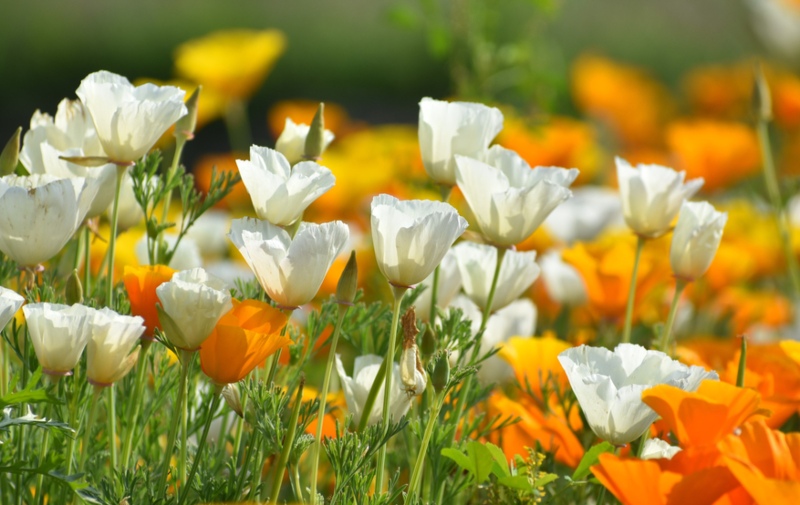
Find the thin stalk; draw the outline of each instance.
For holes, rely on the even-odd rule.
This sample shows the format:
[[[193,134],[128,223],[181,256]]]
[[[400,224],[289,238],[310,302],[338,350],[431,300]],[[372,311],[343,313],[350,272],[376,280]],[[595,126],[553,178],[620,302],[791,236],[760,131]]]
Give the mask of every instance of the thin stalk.
[[[377,397],[385,378],[387,367],[387,361],[383,360],[374,380],[367,397],[362,410],[362,414],[357,427],[357,432],[362,433],[366,427],[375,402]]]
[[[385,361],[387,365],[384,381],[382,416],[382,431],[387,434],[390,420],[390,415],[389,413],[393,374],[391,371],[393,366],[400,312],[402,300],[407,290],[407,287],[392,285],[392,291],[394,299],[393,315],[389,339],[389,344]],[[381,493],[383,489],[385,461],[386,460],[387,444],[384,444],[379,451],[377,463],[376,482],[375,493]],[[362,416],[369,416],[371,411],[363,411]]]
[[[740,358],[738,366],[736,386],[743,389],[745,382],[746,365],[747,357],[747,340],[745,335],[741,335],[742,340],[740,352]]]
[[[167,444],[165,450],[164,460],[162,464],[162,471],[157,489],[159,493],[163,491],[166,492],[167,476],[169,472],[171,458],[174,448],[179,426],[182,415],[173,415],[172,420],[168,434]],[[176,399],[175,408],[181,411],[185,402],[188,374],[188,360],[185,356],[181,356],[181,373],[178,392]]]
[[[138,358],[136,379],[133,392],[129,400],[129,405],[127,410],[130,414],[128,422],[128,429],[123,446],[121,464],[123,469],[127,468],[132,452],[133,441],[135,432],[138,427],[138,418],[141,406],[142,399],[146,374],[146,368],[147,353],[152,343],[146,339],[142,341],[141,350]]]
[[[440,266],[437,265],[435,269],[433,274],[431,298],[430,303],[429,322],[431,326],[435,326],[436,318],[437,314],[436,309],[440,271]]]
[[[295,403],[292,410],[288,426],[288,430],[285,436],[282,450],[281,451],[274,476],[269,503],[273,504],[277,502],[289,457],[294,440],[301,406],[302,406],[302,394],[304,387],[304,380],[301,378],[295,398]]]
[[[188,495],[191,485],[191,483],[197,470],[200,459],[201,460],[213,416],[219,404],[221,388],[217,388],[218,390],[214,395],[206,417],[206,420],[202,434],[198,444],[198,448],[195,454],[193,463],[179,500],[178,505],[182,505],[185,501]]]
[[[78,419],[78,401],[80,394],[77,377],[79,371],[75,369],[72,379],[72,387],[73,391],[70,399],[69,414],[69,424],[71,427],[75,427]],[[67,459],[67,475],[71,475],[73,467],[74,453],[77,440],[77,434],[79,431],[79,427],[76,431],[76,436],[70,437]]]
[[[90,404],[88,417],[84,433],[81,453],[79,459],[78,470],[83,473],[86,457],[90,451],[89,447],[89,443],[91,439],[91,433],[93,429],[97,413],[98,399],[102,391],[102,387],[98,386],[94,386]]]
[[[645,242],[645,238],[641,236],[637,236],[637,243],[632,275],[630,284],[624,324],[623,333],[621,340],[622,343],[630,343],[632,325],[632,321],[637,283],[638,271],[641,255]]]
[[[337,345],[340,332],[345,316],[349,307],[344,305],[340,305],[339,310],[339,316],[331,339],[331,343],[324,376],[322,388],[320,391],[320,397],[317,418],[317,427],[315,435],[315,439],[311,455],[312,461],[310,500],[311,505],[316,505],[317,497],[317,485],[322,433],[328,391],[335,358]],[[299,487],[297,495],[302,495]]]
[[[5,396],[8,392],[8,373],[10,373],[10,364],[8,358],[8,350],[6,347],[5,339],[0,337],[0,354],[2,357],[2,361],[0,371],[0,396]]]
[[[89,228],[85,226],[83,232],[84,262],[83,285],[84,293],[88,294],[92,292],[90,282],[91,284],[91,240]]]
[[[108,396],[107,418],[109,446],[110,452],[109,461],[112,470],[117,470],[117,459],[116,432],[116,410],[114,389],[114,385],[107,386]]]
[[[433,429],[438,420],[439,412],[443,405],[446,391],[442,390],[439,394],[433,409],[431,410],[430,415],[414,466],[410,480],[405,502],[407,504],[415,502],[419,492],[419,487],[426,457],[427,449],[432,435]]]
[[[293,489],[293,493],[295,497],[297,497],[300,503],[304,503],[302,496],[302,492],[300,476],[299,469],[299,463],[292,466],[290,474],[290,481]]]
[[[246,412],[248,398],[246,395],[242,395],[241,399],[242,405],[242,417],[236,416],[238,417],[232,450],[232,457],[234,457],[236,462],[238,463],[240,455],[242,439],[245,427],[244,424],[244,412]],[[224,442],[222,446],[224,449]]]
[[[228,104],[225,110],[224,121],[228,132],[231,149],[236,152],[246,152],[251,143],[251,136],[250,127],[247,115],[246,104],[240,100],[232,99]]]
[[[177,172],[182,152],[187,140],[183,135],[177,135],[172,162],[166,174],[166,181],[171,181]],[[161,222],[166,223],[168,216],[169,208],[171,204],[172,192],[170,192],[165,195],[164,202],[164,206],[162,210]]]
[[[678,305],[679,299],[688,282],[677,278],[675,292],[671,305],[667,321],[662,333],[659,348],[662,352],[668,353],[668,349],[670,348],[672,328],[673,327]]]
[[[188,396],[184,394],[184,397],[181,408],[181,442],[179,451],[178,470],[178,477],[179,481],[183,486],[186,481],[187,440],[188,438]],[[181,361],[186,363],[186,371],[184,381],[188,383],[188,370],[191,366],[191,362],[196,353],[192,351],[181,350]],[[184,389],[188,392],[188,384]]]
[[[108,260],[107,269],[106,304],[113,309],[115,308],[112,300],[114,284],[113,280],[115,257],[115,250],[118,226],[119,203],[122,179],[129,165],[117,165],[117,169],[114,201],[112,209],[111,230],[109,239]]]
[[[650,430],[648,428],[641,436],[639,440],[639,444],[638,445],[636,454],[637,458],[641,459],[643,454],[646,443],[649,438],[650,434]]]
[[[273,355],[270,365],[269,371],[267,375],[267,380],[266,384],[269,386],[273,383],[277,370],[279,364],[279,360],[282,352],[282,348],[275,353]],[[285,336],[288,328],[289,323],[293,310],[285,309],[284,312],[287,317],[287,321],[281,331],[280,336]]]
[[[237,500],[243,497],[244,484],[249,466],[254,452],[256,452],[261,443],[258,433],[254,433],[251,439],[247,445],[247,448],[237,483],[236,492],[234,495]]]

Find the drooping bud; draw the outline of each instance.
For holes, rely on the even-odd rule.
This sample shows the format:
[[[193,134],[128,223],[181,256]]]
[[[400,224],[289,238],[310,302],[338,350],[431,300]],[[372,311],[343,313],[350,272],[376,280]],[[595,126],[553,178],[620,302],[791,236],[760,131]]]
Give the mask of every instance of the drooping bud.
[[[752,99],[754,114],[758,121],[768,122],[772,120],[772,102],[769,87],[761,65],[756,65],[754,77],[754,83]]]
[[[432,385],[438,393],[446,388],[450,378],[450,366],[449,351],[444,350],[436,354],[433,359],[433,367],[431,377]]]
[[[435,334],[431,325],[428,324],[425,331],[422,336],[420,348],[422,352],[423,356],[428,357],[432,356],[436,351],[437,346]]]
[[[19,126],[12,136],[8,141],[0,155],[0,176],[10,175],[10,174],[14,173],[19,162],[20,140],[22,128]]]
[[[418,349],[416,343],[416,338],[419,333],[416,323],[416,316],[414,308],[412,306],[405,314],[402,319],[402,326],[404,335],[400,360],[400,364],[401,380],[407,392],[416,395],[420,395],[424,391],[427,381],[427,375],[420,361]]]
[[[229,408],[230,408],[240,417],[244,417],[242,404],[238,386],[235,384],[227,384],[221,389],[221,394]]]
[[[311,123],[309,131],[305,141],[304,158],[308,160],[317,160],[320,158],[325,146],[324,136],[325,132],[324,123],[324,103],[320,103],[319,107]]]
[[[83,288],[78,273],[77,269],[74,269],[72,273],[67,280],[65,292],[66,301],[68,305],[73,305],[83,303]]]
[[[341,275],[337,285],[336,296],[337,304],[352,306],[358,289],[358,271],[355,251],[352,251],[347,263]]]
[[[176,123],[175,126],[174,137],[185,140],[190,140],[194,138],[194,134],[196,127],[198,107],[199,96],[202,86],[198,86],[185,103],[188,111],[186,115],[182,116]]]

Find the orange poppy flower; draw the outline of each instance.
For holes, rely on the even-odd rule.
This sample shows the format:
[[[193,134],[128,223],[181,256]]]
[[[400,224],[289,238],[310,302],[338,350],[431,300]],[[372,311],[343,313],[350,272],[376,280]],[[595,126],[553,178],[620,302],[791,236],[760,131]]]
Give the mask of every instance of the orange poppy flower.
[[[279,335],[287,321],[286,315],[281,311],[272,307],[268,304],[254,300],[247,300],[240,302],[234,300],[234,307],[220,319],[210,336],[202,345],[199,352],[202,371],[216,384],[225,384],[238,382],[250,373],[254,368],[279,349],[290,342],[289,337]]]
[[[692,109],[696,114],[700,115],[734,119],[747,117],[751,107],[751,100],[753,80],[753,65],[750,61],[730,66],[713,66],[701,67],[693,70],[685,76],[683,84],[684,90]]]
[[[532,393],[542,400],[540,393],[543,381],[551,377],[563,388],[568,387],[569,382],[558,359],[558,355],[572,346],[568,343],[551,336],[544,336],[539,338],[513,337],[504,344],[499,354],[504,359],[511,365],[518,383],[526,390],[528,385]]]
[[[144,337],[152,339],[155,328],[161,329],[155,304],[159,302],[156,292],[156,288],[165,282],[170,281],[175,271],[165,265],[155,265],[153,266],[141,266],[137,267],[125,266],[123,280],[130,301],[131,313],[143,317],[146,328]]]
[[[732,331],[736,334],[748,333],[755,325],[764,328],[779,328],[789,323],[792,319],[792,311],[791,304],[787,298],[776,291],[756,291],[743,287],[730,287],[721,292],[716,299],[713,308],[720,318],[731,316]]]

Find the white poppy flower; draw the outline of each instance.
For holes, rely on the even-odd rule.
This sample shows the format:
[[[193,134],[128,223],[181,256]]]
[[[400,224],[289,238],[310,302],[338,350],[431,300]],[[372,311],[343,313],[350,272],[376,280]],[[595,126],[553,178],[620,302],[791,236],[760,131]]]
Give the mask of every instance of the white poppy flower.
[[[684,200],[693,196],[702,186],[704,182],[703,178],[692,179],[684,184],[685,172],[678,172],[665,166],[640,164],[634,169],[627,161],[616,157],[617,176],[624,217],[627,224],[636,234],[648,238],[656,238],[669,231],[671,223],[678,213]]]
[[[236,160],[242,180],[250,196],[258,218],[279,226],[287,226],[299,220],[306,208],[321,195],[334,186],[335,179],[330,170],[311,161],[301,162],[292,168],[284,155],[277,151],[264,147],[252,146],[250,150],[250,160]]]
[[[394,285],[410,287],[421,282],[430,275],[443,258],[455,240],[463,233],[467,226],[466,220],[450,205],[442,202],[423,200],[401,201],[389,195],[382,194],[373,198],[371,205],[371,227],[373,244],[379,268],[386,278]]]
[[[169,319],[160,321],[167,337],[178,348],[190,351],[197,350],[208,337],[221,317],[232,308],[231,297],[223,281],[212,276],[200,267],[175,273],[170,281],[162,284],[155,289],[164,312]]]
[[[332,263],[342,250],[349,237],[349,229],[343,222],[337,221],[321,224],[303,223],[293,238],[283,229],[268,222],[250,218],[233,220],[229,237],[250,267],[269,296],[284,308],[296,308],[312,300],[316,295]]]
[[[431,178],[438,183],[453,186],[456,181],[454,155],[462,155],[479,159],[503,127],[503,116],[499,109],[477,103],[440,101],[424,97],[419,104],[420,108],[418,132],[420,148],[425,169]]]
[[[498,256],[496,247],[464,241],[453,247],[462,281],[463,290],[469,298],[479,306],[481,310],[485,310],[488,300]],[[491,310],[495,311],[504,307],[519,297],[539,277],[540,267],[535,263],[536,251],[522,252],[507,250],[504,255],[497,282]]]
[[[514,152],[495,145],[486,153],[485,162],[461,156],[456,156],[456,180],[484,236],[496,246],[511,246],[521,242],[531,235],[557,206],[572,196],[569,187],[579,173],[577,169],[566,169],[555,167],[537,167],[532,170],[526,162]]]
[[[283,155],[292,166],[303,160],[305,152],[305,142],[311,126],[304,124],[297,124],[287,117],[284,128],[276,143],[275,149]],[[329,130],[325,129],[323,136],[323,152],[334,139],[334,134]]]
[[[672,238],[670,257],[673,272],[677,278],[692,281],[703,275],[709,267],[713,260],[719,246],[727,219],[727,213],[716,211],[712,205],[707,202],[684,202]]]
[[[23,309],[32,345],[38,360],[42,368],[43,373],[56,376],[71,375],[73,369],[76,365],[85,347],[92,337],[95,310],[80,304],[70,306],[61,304],[41,303],[26,304]]]
[[[446,308],[461,288],[462,285],[461,278],[453,249],[451,248],[445,255],[439,266],[439,274],[437,294],[437,306],[441,308]],[[433,273],[420,283],[426,287],[415,300],[416,315],[424,321],[429,321],[431,316],[430,312],[433,286]]]
[[[76,93],[90,113],[99,139],[105,153],[113,162],[122,163],[136,161],[147,153],[166,130],[189,111],[184,104],[185,91],[173,86],[159,86],[149,83],[134,87],[127,78],[107,71],[100,71],[91,74],[83,79]]]
[[[671,445],[665,441],[657,438],[652,438],[645,441],[645,444],[640,456],[642,460],[657,459],[664,459],[671,460],[676,454],[682,450],[680,447]]]
[[[572,190],[572,197],[556,207],[543,223],[548,233],[567,245],[577,241],[591,241],[609,226],[624,223],[619,195],[617,191],[602,187],[589,187],[585,186]]]
[[[96,182],[77,177],[64,179],[58,179],[52,175],[41,174],[23,177],[11,175],[0,178],[0,249],[8,256],[21,265],[30,266],[45,262],[57,254],[70,239],[81,224],[95,197],[98,187]]]
[[[364,414],[363,410],[370,390],[384,358],[376,355],[368,355],[356,357],[352,377],[348,376],[344,369],[341,359],[337,354],[336,359],[337,370],[345,396],[348,411],[353,414],[355,424],[359,423],[361,418]],[[396,421],[406,414],[411,405],[411,398],[403,389],[399,363],[393,363],[393,384],[389,402],[389,408],[390,418]],[[381,384],[367,422],[369,426],[382,422],[382,409],[385,384]]]
[[[20,307],[24,303],[25,299],[13,290],[0,286],[0,331],[4,328],[16,314]]]
[[[121,315],[107,307],[98,310],[94,310],[94,316],[91,322],[92,330],[92,337],[87,346],[87,377],[90,383],[96,386],[106,387],[111,385],[126,375],[136,363],[140,349],[137,344],[145,329],[143,317]]]
[[[545,288],[550,298],[557,303],[572,306],[579,306],[586,302],[588,298],[587,288],[581,275],[573,266],[563,261],[560,251],[552,250],[541,256],[539,261]]]
[[[642,392],[658,384],[668,384],[690,392],[696,391],[703,379],[719,379],[716,372],[709,372],[698,366],[689,367],[658,351],[650,351],[641,346],[632,344],[620,344],[612,351],[599,347],[591,347],[584,345],[566,350],[559,355],[559,360],[566,373],[572,388],[591,428],[597,436],[616,445],[626,444],[640,437],[659,416],[641,400]]]
[[[211,209],[202,214],[188,230],[186,234],[187,237],[193,239],[203,257],[219,257],[227,255],[229,248],[229,243],[226,236],[229,230],[232,219],[229,213],[224,211]]]

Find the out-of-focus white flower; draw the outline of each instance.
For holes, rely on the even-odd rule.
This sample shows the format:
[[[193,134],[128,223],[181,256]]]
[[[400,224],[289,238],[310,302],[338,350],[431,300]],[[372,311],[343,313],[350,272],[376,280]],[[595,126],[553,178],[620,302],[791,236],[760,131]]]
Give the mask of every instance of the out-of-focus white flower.
[[[330,170],[312,161],[300,162],[292,168],[284,155],[277,151],[264,147],[252,146],[250,150],[250,160],[236,160],[242,180],[250,196],[258,218],[279,226],[287,226],[300,219],[306,208],[321,195],[334,186],[336,180]]]
[[[31,119],[30,128],[24,136],[20,154],[20,161],[30,174],[49,174],[58,178],[81,177],[97,181],[98,191],[87,214],[87,218],[95,217],[103,213],[113,199],[114,195],[116,170],[113,164],[107,164],[99,167],[89,168],[61,159],[63,157],[103,156],[104,154],[88,113],[80,101],[64,99],[59,103],[55,118],[37,110]]]
[[[250,218],[245,218],[232,221],[231,231],[228,236],[244,258],[269,296],[283,308],[296,308],[312,300],[316,295],[329,268],[348,240],[349,229],[343,222],[337,221],[321,224],[303,223],[293,238],[283,229],[268,222]]]
[[[498,256],[496,247],[464,241],[453,247],[462,281],[463,290],[471,300],[477,304],[481,310],[485,310],[488,300]],[[536,251],[522,252],[507,250],[504,255],[499,273],[491,309],[495,311],[504,307],[519,297],[538,277],[541,268],[535,263]]]
[[[30,266],[49,260],[59,252],[82,223],[99,187],[95,182],[78,177],[62,179],[49,175],[42,174],[22,177],[11,175],[0,178],[0,249],[8,256],[21,265]]]
[[[190,237],[186,235],[181,240],[168,266],[174,270],[187,270],[203,266],[203,260],[197,243]],[[135,255],[140,264],[145,265],[149,263],[147,244],[147,238],[145,234],[138,240],[135,246]],[[170,250],[174,247],[177,241],[177,235],[164,233],[161,236]]]
[[[510,246],[521,242],[531,235],[556,207],[572,195],[568,188],[578,175],[578,170],[553,167],[537,167],[532,170],[528,164],[514,152],[495,145],[486,153],[485,162],[462,156],[456,156],[456,180],[484,236],[496,246]]]
[[[59,304],[43,303],[26,304],[23,309],[32,344],[43,373],[56,376],[71,375],[85,347],[92,337],[94,313],[94,309],[78,304],[71,306]]]
[[[677,278],[692,281],[703,275],[711,264],[719,246],[727,219],[727,213],[716,211],[712,205],[707,202],[684,202],[681,208],[677,224],[674,231],[671,245],[670,258],[673,272]]]
[[[14,316],[20,307],[24,303],[25,299],[13,290],[0,286],[0,331],[4,328]]]
[[[681,451],[680,447],[670,445],[670,444],[663,440],[656,438],[652,438],[645,441],[645,444],[640,456],[642,460],[657,459],[664,459],[671,460],[677,453]]]
[[[142,222],[144,218],[144,214],[138,202],[136,201],[133,186],[133,182],[130,174],[126,172],[123,176],[120,191],[118,215],[118,230],[126,230],[131,228]],[[113,214],[113,202],[106,208],[106,214],[110,221]],[[156,183],[155,179],[151,179],[152,183]]]
[[[563,261],[560,251],[551,250],[540,257],[539,261],[545,288],[550,298],[558,303],[570,306],[577,306],[586,302],[588,295],[584,281],[579,272],[571,265]]]
[[[132,369],[138,358],[139,346],[134,352],[130,352],[137,344],[145,329],[143,317],[121,315],[106,307],[99,310],[93,310],[92,329],[92,337],[87,346],[87,378],[92,385],[104,387],[109,386],[123,377]]]
[[[559,360],[566,373],[572,388],[591,428],[597,436],[616,445],[626,444],[640,437],[659,416],[641,400],[642,392],[658,384],[668,384],[690,392],[696,391],[703,379],[719,379],[717,374],[696,366],[688,367],[661,352],[648,350],[638,345],[630,344],[619,344],[613,352],[604,348],[583,345],[566,350],[559,355]]]
[[[311,126],[304,124],[297,124],[287,117],[284,128],[276,143],[275,149],[283,155],[292,166],[303,160],[305,152],[305,142]],[[325,129],[323,136],[323,152],[334,139],[334,134],[329,130]]]
[[[754,31],[763,44],[776,56],[796,63],[800,53],[800,8],[793,2],[789,0],[749,0],[745,2],[752,14],[750,20]]]
[[[424,97],[419,104],[420,108],[418,132],[420,148],[425,169],[431,178],[438,183],[453,186],[456,182],[454,155],[461,155],[479,159],[503,127],[503,116],[499,109],[477,103],[440,101]]]
[[[461,288],[461,278],[453,249],[451,248],[445,255],[439,266],[439,274],[437,294],[437,307],[446,308]],[[433,289],[433,273],[420,283],[425,288],[415,301],[416,315],[424,321],[429,321],[431,316],[430,312]]]
[[[371,205],[371,222],[372,238],[378,266],[383,274],[393,285],[410,287],[421,282],[430,275],[443,258],[455,240],[463,233],[467,226],[466,220],[450,205],[442,202],[419,200],[401,201],[389,195],[382,194],[373,198]]]
[[[232,308],[231,297],[223,281],[212,276],[200,267],[175,273],[170,281],[162,284],[155,289],[164,313],[168,316],[167,321],[160,316],[160,321],[167,337],[176,347],[189,351],[197,350],[208,337],[221,317]]]
[[[703,178],[692,179],[684,184],[685,172],[678,172],[665,166],[641,164],[634,168],[626,161],[618,157],[616,161],[618,182],[624,217],[627,224],[636,234],[648,238],[656,238],[669,231],[671,223],[678,213],[684,200],[694,195],[702,186],[704,182]]]
[[[91,74],[83,79],[76,93],[90,113],[99,139],[105,153],[113,162],[126,163],[138,160],[148,152],[164,132],[188,111],[184,104],[185,91],[173,86],[159,86],[149,83],[134,87],[127,78],[107,71],[100,71]]]
[[[576,241],[591,241],[609,226],[624,222],[620,200],[618,192],[608,188],[583,186],[572,190],[572,197],[556,207],[546,219],[543,225],[547,230],[549,234],[565,244],[570,244]]]
[[[379,355],[368,355],[356,357],[352,377],[348,376],[344,369],[341,359],[337,354],[336,359],[337,370],[345,396],[348,411],[353,414],[354,423],[358,423],[364,414],[363,410],[370,390],[383,360]],[[407,412],[411,405],[411,398],[403,389],[399,364],[393,363],[393,374],[392,389],[389,401],[389,407],[390,419],[397,421]],[[382,421],[382,409],[385,385],[382,382],[368,419],[367,425],[373,425]]]
[[[223,280],[229,289],[235,288],[237,279],[240,279],[246,282],[251,280],[256,279],[255,274],[247,267],[238,262],[225,259],[207,263],[204,267],[208,273]]]
[[[228,213],[224,211],[211,209],[202,214],[189,229],[186,234],[187,237],[193,239],[203,257],[217,257],[226,255],[228,251],[229,243],[226,236],[230,229],[231,217]]]

